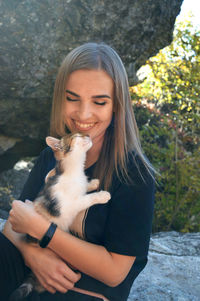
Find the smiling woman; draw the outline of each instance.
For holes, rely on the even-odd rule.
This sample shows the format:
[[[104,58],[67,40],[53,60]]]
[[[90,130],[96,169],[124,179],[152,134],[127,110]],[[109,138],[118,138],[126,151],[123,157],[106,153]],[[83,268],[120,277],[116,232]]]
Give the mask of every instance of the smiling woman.
[[[93,144],[87,153],[85,171],[89,179],[98,178],[100,182],[100,188],[110,192],[111,198],[108,203],[95,205],[77,215],[70,228],[70,233],[66,233],[57,228],[51,238],[47,248],[28,246],[20,241],[19,234],[14,232],[12,227],[39,239],[43,237],[49,226],[48,222],[40,215],[35,213],[29,203],[14,202],[11,219],[6,224],[4,231],[5,238],[0,235],[0,267],[6,267],[0,270],[1,283],[4,289],[0,293],[5,299],[22,281],[27,272],[25,264],[32,270],[40,282],[48,292],[40,294],[40,300],[61,300],[72,301],[102,300],[123,301],[127,300],[130,289],[135,279],[146,265],[153,216],[154,186],[153,168],[143,153],[139,139],[137,126],[132,108],[127,75],[123,64],[119,56],[112,48],[105,44],[87,43],[76,48],[67,55],[58,72],[55,85],[51,119],[51,135],[55,137],[61,137],[70,132],[79,132],[90,136]],[[25,199],[34,200],[43,187],[46,175],[50,174],[56,163],[51,149],[47,148],[41,154],[30,175],[20,197],[23,202]],[[5,252],[8,248],[13,254],[12,258],[18,258],[10,264]],[[75,284],[76,291],[71,290]],[[13,285],[8,285],[10,280]],[[55,293],[53,297],[50,293]]]
[[[83,132],[89,135],[93,142],[93,150],[87,154],[90,158],[90,164],[94,163],[97,159],[96,156],[99,155],[103,142],[105,133],[111,122],[113,114],[113,103],[114,87],[113,80],[103,70],[77,70],[70,75],[66,85],[66,101],[64,105],[65,123],[68,129],[72,132]]]

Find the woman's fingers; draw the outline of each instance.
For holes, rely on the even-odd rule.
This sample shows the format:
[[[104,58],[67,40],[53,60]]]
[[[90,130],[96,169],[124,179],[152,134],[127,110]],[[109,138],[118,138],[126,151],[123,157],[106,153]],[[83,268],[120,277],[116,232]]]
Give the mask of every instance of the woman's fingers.
[[[54,288],[57,292],[58,291],[62,293],[66,293],[66,292],[74,287],[74,284],[68,281],[69,280],[64,281],[66,280],[59,281],[53,280],[52,279],[48,281],[47,286],[50,287]]]
[[[58,273],[56,273],[54,277],[52,275],[53,282],[50,281],[48,284],[56,288],[56,290],[60,291],[60,292],[64,293],[73,288],[75,283],[80,279],[81,275],[80,273],[76,273],[72,270],[65,264],[65,266],[63,269],[63,265]]]
[[[73,271],[70,267],[66,265],[64,269],[62,269],[62,272],[65,278],[69,280],[74,283],[75,283],[80,280],[81,276],[81,274],[79,272],[77,273]]]
[[[25,203],[31,206],[34,206],[33,202],[27,199],[26,198]]]
[[[55,291],[60,291],[58,292],[64,293],[73,288],[75,283],[81,278],[81,274],[73,271],[61,258],[48,248],[43,249],[36,247],[30,249],[32,250],[26,253],[27,262],[29,263],[28,265],[38,279],[42,286],[48,291],[55,294]]]
[[[57,255],[48,249],[44,249],[46,250],[43,250],[43,255],[45,255],[42,261],[42,265],[40,261],[39,264],[39,270],[37,265],[34,269],[32,269],[39,281],[46,290],[54,294],[56,290],[62,293],[66,293],[69,290],[73,289],[75,283],[80,279],[81,275],[80,273],[75,273],[72,269],[68,267],[66,263],[60,259]],[[50,263],[50,270],[48,267]],[[47,257],[45,256],[48,255]]]
[[[41,284],[44,289],[53,294],[56,292],[56,289],[53,287],[47,284],[45,280],[42,276],[38,275],[37,274],[37,278],[40,284]]]
[[[37,277],[39,281],[44,288],[51,293],[56,293],[54,292],[58,291],[62,293],[66,293],[66,292],[74,287],[74,283],[73,283],[64,277],[59,277],[59,279],[47,278],[48,279],[41,277],[43,276],[38,275]]]

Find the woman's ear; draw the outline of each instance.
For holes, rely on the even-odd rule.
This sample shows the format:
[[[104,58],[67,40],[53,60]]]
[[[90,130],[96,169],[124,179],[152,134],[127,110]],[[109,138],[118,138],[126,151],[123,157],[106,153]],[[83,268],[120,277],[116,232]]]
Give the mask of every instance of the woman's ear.
[[[60,144],[60,140],[56,138],[49,136],[47,137],[46,138],[46,144],[50,147],[51,147],[53,151],[57,151],[60,150],[61,145]]]

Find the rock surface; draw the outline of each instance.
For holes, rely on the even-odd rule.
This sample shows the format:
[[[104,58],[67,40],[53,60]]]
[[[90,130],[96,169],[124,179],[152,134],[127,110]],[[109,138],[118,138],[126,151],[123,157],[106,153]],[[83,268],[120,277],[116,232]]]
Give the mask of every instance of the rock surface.
[[[21,160],[16,163],[13,169],[8,170],[4,172],[0,173],[0,218],[6,218],[11,207],[11,204],[14,199],[18,199],[21,193],[24,184],[28,176],[31,169],[32,169],[35,158],[34,157],[31,161],[29,157],[27,160]]]
[[[112,46],[118,51],[126,65],[131,81],[134,81],[135,73],[140,66],[151,56],[155,55],[160,49],[166,46],[171,42],[173,29],[176,17],[180,11],[180,7],[183,0],[133,0],[116,1],[110,0],[72,0],[60,1],[56,0],[34,1],[27,0],[21,1],[10,0],[8,1],[0,1],[0,37],[1,41],[0,52],[0,79],[1,83],[0,98],[0,135],[9,138],[8,145],[0,146],[0,154],[5,150],[5,154],[0,156],[0,171],[10,168],[23,156],[33,156],[38,154],[41,149],[41,144],[48,131],[49,117],[54,81],[58,67],[68,51],[84,42],[93,41],[104,41]],[[10,141],[16,141],[15,145],[10,149]]]
[[[183,234],[176,232],[170,232],[162,233],[163,232],[152,235],[150,246],[149,259],[147,266],[138,277],[133,285],[128,301],[200,301],[200,233],[191,233]]]
[[[0,231],[2,231],[5,223],[7,221],[4,219],[0,218]]]

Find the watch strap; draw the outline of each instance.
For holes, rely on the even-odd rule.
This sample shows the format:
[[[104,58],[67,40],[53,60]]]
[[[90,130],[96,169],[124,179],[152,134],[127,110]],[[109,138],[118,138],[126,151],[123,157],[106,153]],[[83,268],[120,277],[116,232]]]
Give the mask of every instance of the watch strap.
[[[51,240],[56,230],[57,226],[56,224],[52,222],[49,227],[47,231],[39,242],[40,247],[43,248],[47,247],[47,246]]]

